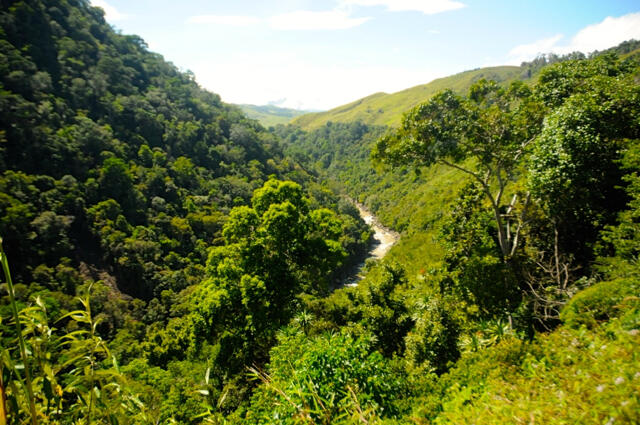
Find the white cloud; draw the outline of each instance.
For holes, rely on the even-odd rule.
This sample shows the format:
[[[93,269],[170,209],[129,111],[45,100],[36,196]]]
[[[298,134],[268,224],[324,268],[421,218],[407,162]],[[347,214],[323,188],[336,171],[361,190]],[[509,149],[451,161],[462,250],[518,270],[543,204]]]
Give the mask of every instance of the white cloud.
[[[583,28],[566,44],[558,44],[565,37],[558,35],[527,44],[516,46],[509,53],[509,62],[517,66],[523,61],[532,59],[542,53],[548,53],[565,54],[577,51],[588,53],[609,48],[629,39],[635,39],[640,40],[640,12],[616,17],[607,17],[601,22]]]
[[[602,50],[611,47],[629,39],[640,39],[640,12],[617,17],[607,17],[600,23],[588,26],[578,32],[572,39],[570,45],[565,52],[576,51],[590,52],[596,50]]]
[[[91,6],[98,7],[103,9],[105,13],[105,19],[108,21],[115,21],[127,19],[130,16],[120,12],[113,6],[109,4],[104,0],[91,0]]]
[[[508,54],[510,63],[519,65],[524,61],[532,59],[542,54],[551,52],[563,37],[562,33],[554,36],[536,41],[532,43],[519,45],[513,48]]]
[[[260,19],[256,17],[250,16],[224,15],[200,15],[189,17],[187,23],[204,24],[210,24],[231,26],[244,27],[253,25],[259,23]]]
[[[342,0],[342,5],[373,6],[384,6],[391,11],[418,11],[428,15],[436,14],[448,11],[460,9],[465,7],[465,4],[454,0]]]
[[[371,19],[367,17],[359,18],[350,17],[350,14],[342,10],[332,10],[330,11],[296,11],[271,17],[268,21],[271,27],[278,30],[335,30],[346,29],[358,26]]]
[[[259,55],[237,55],[227,59],[224,63],[207,61],[191,66],[199,83],[204,87],[220,95],[225,102],[261,104],[276,103],[280,106],[299,109],[316,110],[330,109],[356,100],[380,91],[391,93],[412,86],[425,83],[443,75],[435,73],[431,70],[410,70],[392,66],[362,66],[318,65],[301,60],[290,53],[275,54],[271,53]]]

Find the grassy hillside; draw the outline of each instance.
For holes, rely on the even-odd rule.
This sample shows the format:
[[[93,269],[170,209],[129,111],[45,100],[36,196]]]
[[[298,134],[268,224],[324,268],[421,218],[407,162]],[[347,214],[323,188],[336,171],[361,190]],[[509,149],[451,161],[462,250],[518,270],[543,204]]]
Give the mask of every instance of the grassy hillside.
[[[267,127],[282,124],[287,124],[294,118],[308,113],[310,111],[305,111],[288,108],[283,108],[272,105],[260,105],[240,104],[239,107],[248,117],[259,121],[263,125]]]
[[[543,55],[529,62],[524,62],[519,66],[502,66],[481,68],[462,72],[457,74],[434,80],[426,84],[416,86],[391,94],[378,92],[348,104],[323,112],[309,113],[291,120],[292,124],[300,126],[303,130],[312,130],[320,127],[329,121],[334,122],[346,123],[358,121],[371,125],[397,126],[402,118],[402,114],[419,104],[426,101],[435,94],[445,89],[450,89],[459,94],[465,94],[472,84],[482,79],[493,80],[499,82],[507,82],[519,79],[534,82],[538,73],[544,66],[563,60],[585,58],[582,53],[571,53],[563,56],[552,54]],[[637,57],[640,51],[639,42],[635,40],[630,40],[600,52],[593,52],[593,56],[614,52],[622,59]]]
[[[317,128],[329,121],[346,123],[348,122],[361,121],[368,124],[394,126],[398,125],[403,113],[420,103],[428,100],[431,96],[444,89],[452,89],[458,93],[465,93],[473,83],[483,78],[502,82],[516,79],[522,77],[523,71],[522,67],[508,66],[501,66],[472,70],[435,80],[430,83],[409,88],[392,94],[382,93],[376,93],[346,105],[338,107],[326,112],[307,114],[294,119],[292,123],[298,125],[304,129],[308,130]],[[526,72],[523,77],[529,78]]]

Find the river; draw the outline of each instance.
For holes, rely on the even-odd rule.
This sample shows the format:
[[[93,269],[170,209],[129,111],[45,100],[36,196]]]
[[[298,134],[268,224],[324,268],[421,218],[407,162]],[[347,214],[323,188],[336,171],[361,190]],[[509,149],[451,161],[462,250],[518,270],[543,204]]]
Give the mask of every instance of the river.
[[[374,231],[373,240],[367,255],[363,261],[356,266],[353,270],[342,282],[343,286],[357,286],[358,282],[363,278],[362,271],[364,267],[366,260],[371,258],[376,259],[380,259],[384,257],[391,248],[399,239],[399,234],[381,225],[375,216],[360,203],[352,201],[358,210],[361,217]]]

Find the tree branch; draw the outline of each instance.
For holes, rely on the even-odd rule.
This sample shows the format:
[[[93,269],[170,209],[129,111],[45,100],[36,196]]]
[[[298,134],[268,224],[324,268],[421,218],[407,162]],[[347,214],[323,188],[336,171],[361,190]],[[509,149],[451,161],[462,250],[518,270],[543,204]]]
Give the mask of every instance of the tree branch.
[[[525,142],[521,144],[519,152],[514,155],[514,162],[518,162],[517,161],[521,155],[525,152],[526,147],[536,139],[536,137],[534,136]]]
[[[526,220],[526,216],[530,200],[530,192],[527,193],[524,203],[523,208],[518,219],[518,224],[514,235],[513,242],[511,249],[510,256],[514,255],[518,245],[520,232]],[[515,194],[514,199],[515,201]]]
[[[459,170],[472,176],[484,186],[488,186],[486,184],[479,175],[480,174],[475,173],[472,171],[444,159],[441,158],[436,161],[438,162],[448,166]]]

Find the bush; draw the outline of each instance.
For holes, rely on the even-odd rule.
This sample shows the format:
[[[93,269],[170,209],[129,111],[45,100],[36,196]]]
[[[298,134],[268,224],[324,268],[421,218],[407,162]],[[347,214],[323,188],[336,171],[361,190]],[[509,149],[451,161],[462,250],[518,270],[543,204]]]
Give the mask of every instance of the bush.
[[[406,347],[406,356],[414,366],[424,366],[438,373],[442,373],[446,371],[450,362],[455,362],[459,356],[459,351],[457,345],[459,330],[458,325],[447,310],[446,306],[439,299],[433,299],[425,302],[420,302],[416,304],[415,326],[408,334],[405,339]]]
[[[396,402],[407,395],[406,375],[394,370],[379,352],[372,351],[373,339],[370,334],[354,338],[346,332],[322,335],[314,338],[308,338],[298,330],[287,328],[279,336],[279,344],[270,351],[271,359],[267,372],[254,370],[255,374],[263,383],[253,395],[251,409],[245,423],[291,424],[296,423],[346,423],[341,420],[359,412],[365,412],[365,416],[380,415],[389,418],[395,417],[400,413]]]
[[[569,302],[562,311],[560,316],[564,323],[569,326],[575,328],[584,325],[590,328],[596,326],[599,322],[603,322],[619,316],[627,309],[627,301],[638,303],[638,295],[640,295],[640,286],[636,280],[632,279],[616,279],[616,280],[601,282],[576,294]]]

